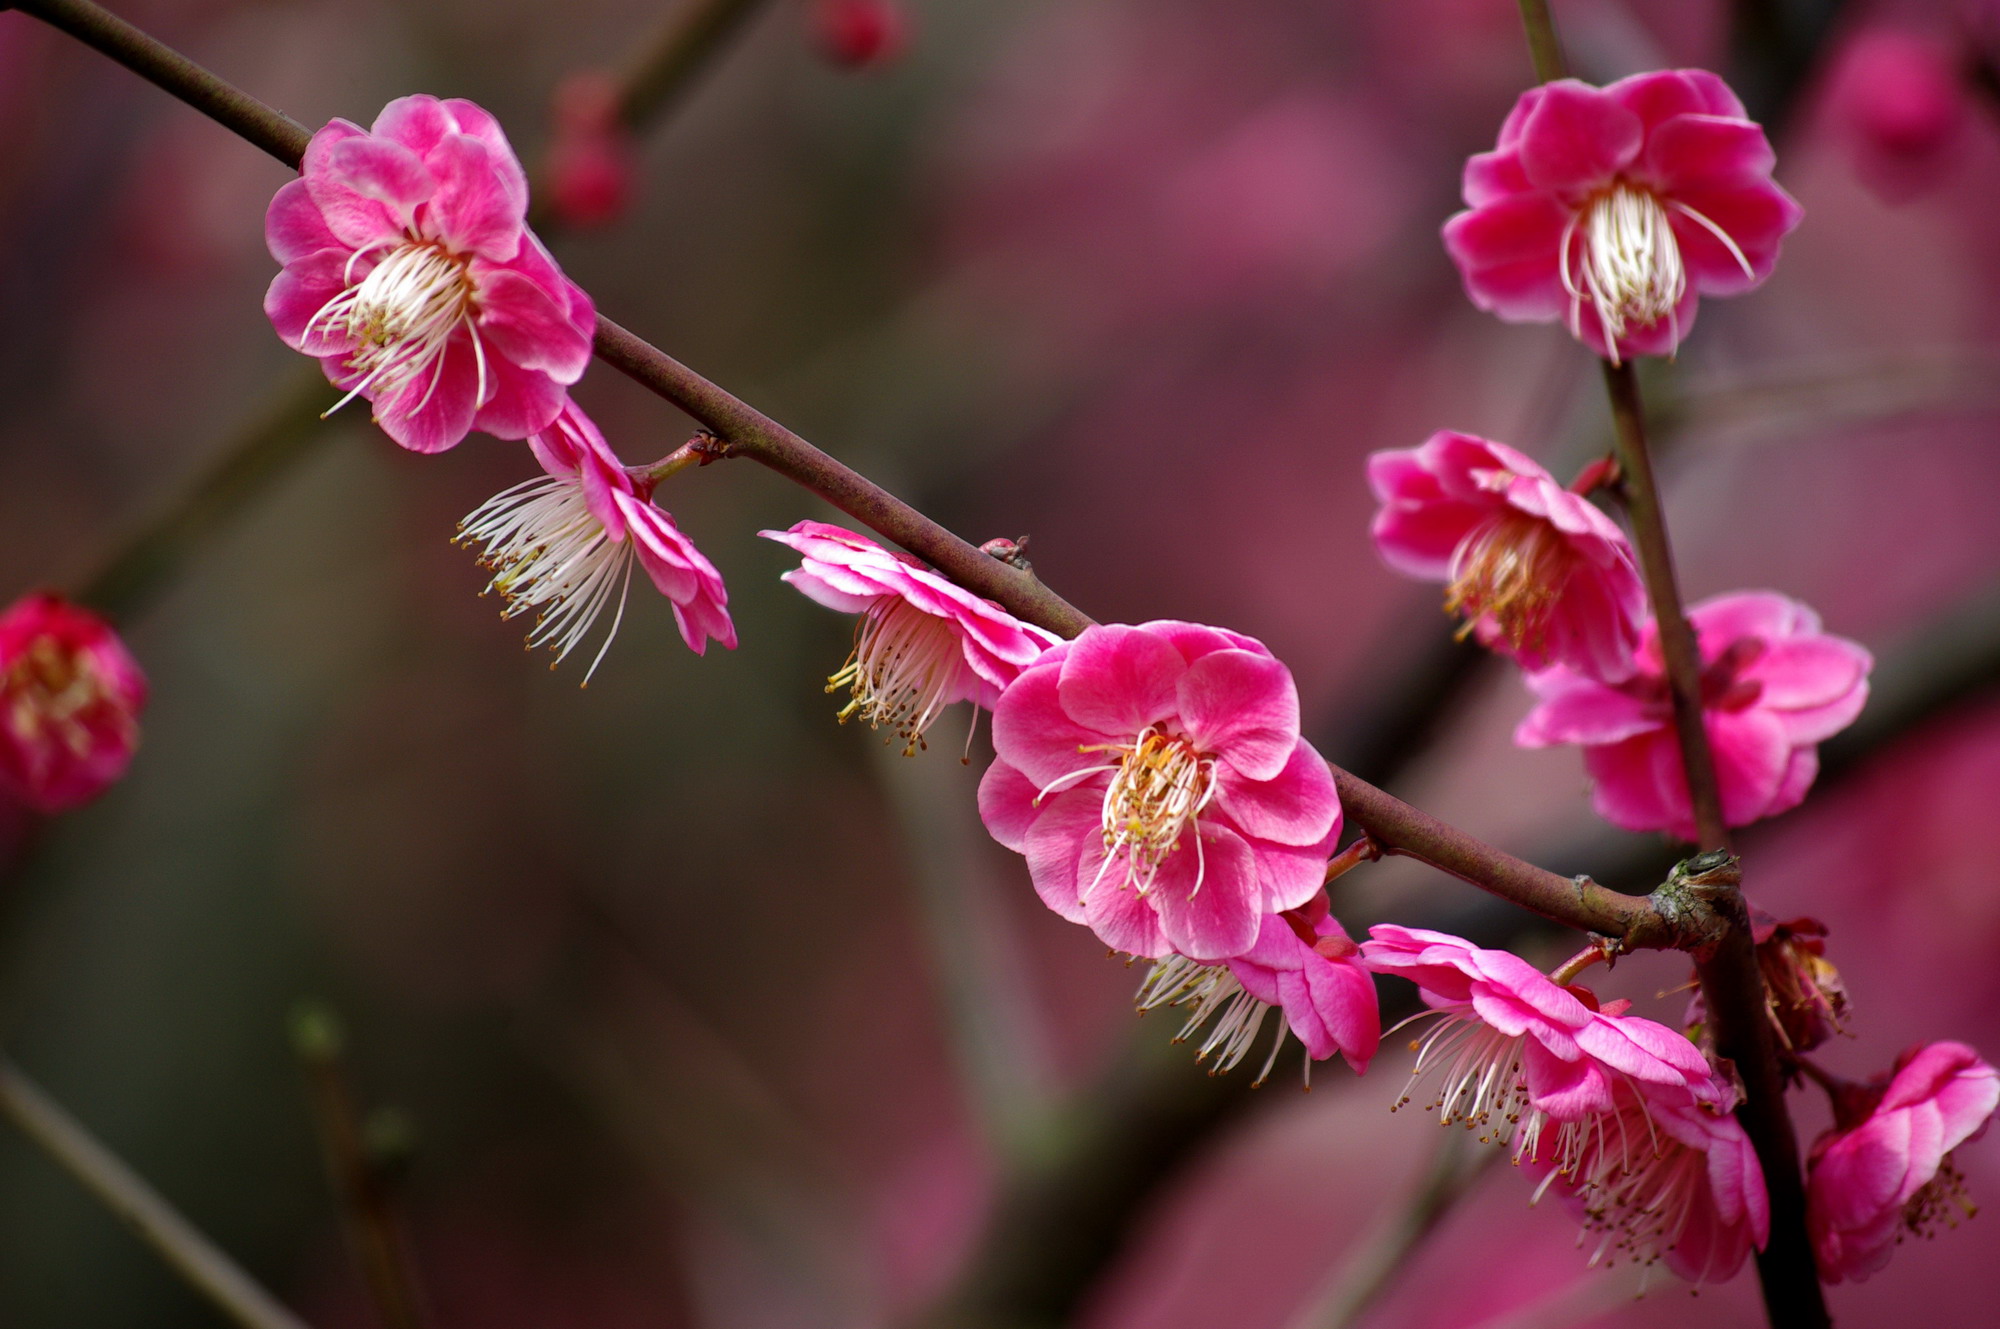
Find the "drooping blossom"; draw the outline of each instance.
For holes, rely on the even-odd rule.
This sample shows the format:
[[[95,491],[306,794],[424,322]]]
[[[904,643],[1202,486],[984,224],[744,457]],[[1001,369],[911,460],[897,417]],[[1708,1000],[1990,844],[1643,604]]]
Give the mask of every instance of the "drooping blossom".
[[[1802,603],[1773,592],[1736,592],[1713,598],[1689,610],[1704,667],[1700,689],[1726,824],[1738,827],[1788,810],[1802,801],[1818,772],[1817,745],[1852,723],[1866,701],[1872,657],[1861,645],[1824,632],[1817,614]],[[1529,748],[1568,743],[1582,744],[1596,810],[1615,825],[1634,830],[1663,830],[1692,841],[1696,835],[1656,628],[1646,623],[1635,656],[1637,672],[1622,683],[1606,684],[1560,665],[1527,678],[1540,703],[1518,726],[1514,741]]]
[[[617,82],[603,73],[588,71],[569,76],[557,88],[553,98],[552,135],[545,160],[548,196],[558,218],[569,227],[582,228],[602,226],[622,216],[631,203],[636,171],[634,137],[621,115],[621,91]]]
[[[1526,1171],[1542,1179],[1537,1198],[1552,1188],[1583,1227],[1585,1243],[1596,1237],[1591,1264],[1625,1258],[1646,1266],[1658,1261],[1692,1283],[1723,1282],[1735,1275],[1753,1249],[1763,1250],[1769,1236],[1769,1201],[1759,1160],[1743,1128],[1730,1113],[1735,1091],[1727,1088],[1716,1101],[1700,1102],[1685,1089],[1632,1079],[1613,1082],[1611,1109],[1595,1113],[1562,1135],[1545,1135],[1537,1148],[1521,1159]]]
[[[1825,956],[1826,925],[1813,918],[1798,918],[1783,923],[1752,908],[1752,930],[1759,968],[1764,980],[1767,1015],[1780,1047],[1795,1054],[1810,1051],[1845,1030],[1850,1001],[1838,968]],[[1692,1030],[1707,1024],[1706,1000],[1697,986],[1690,1002],[1687,1022]]]
[[[1895,1245],[1911,1234],[1926,1236],[1975,1212],[1952,1156],[1955,1149],[1982,1134],[2000,1102],[2000,1073],[1963,1043],[1936,1042],[1906,1052],[1886,1085],[1852,1086],[1858,1092],[1836,1096],[1837,1125],[1815,1141],[1808,1161],[1807,1220],[1822,1277],[1830,1282],[1865,1279],[1886,1265]]]
[[[738,640],[727,610],[727,591],[717,570],[650,498],[656,480],[622,466],[593,421],[574,403],[566,402],[553,423],[528,439],[546,474],[497,494],[461,521],[458,542],[482,545],[481,563],[495,571],[489,586],[506,600],[505,618],[533,610],[538,615],[528,645],[549,645],[560,662],[586,636],[606,607],[615,607],[611,625],[584,681],[595,671],[619,628],[635,559],[670,603],[684,642],[700,655],[711,638],[733,650]]]
[[[1319,892],[1341,822],[1339,800],[1327,765],[1300,735],[1299,703],[1290,671],[1256,640],[1225,630],[1173,620],[1095,627],[1047,652],[1003,693],[993,715],[996,759],[980,786],[980,812],[994,838],[1025,857],[1041,899],[1065,919],[1086,924],[1112,949],[1155,959],[1174,952],[1200,962],[1241,957],[1256,945],[1265,916],[1304,906]]]
[[[124,775],[139,740],[139,720],[148,694],[142,671],[109,624],[100,617],[49,592],[27,595],[0,615],[0,788],[34,810],[50,815],[87,803]]]
[[[1464,617],[1463,633],[1475,631],[1483,644],[1512,654],[1531,671],[1559,662],[1585,675],[1613,682],[1628,677],[1646,601],[1629,542],[1613,521],[1584,498],[1563,488],[1542,466],[1510,446],[1443,430],[1415,449],[1378,450],[1368,460],[1369,483],[1381,505],[1372,526],[1376,546],[1390,567],[1415,578],[1447,583],[1446,608]]]
[[[1289,1029],[1305,1047],[1308,1084],[1311,1062],[1341,1053],[1357,1074],[1364,1073],[1381,1040],[1379,1005],[1370,972],[1359,962],[1359,950],[1330,912],[1323,892],[1300,908],[1264,916],[1255,944],[1245,954],[1220,962],[1200,962],[1175,953],[1155,962],[1139,990],[1140,1011],[1179,1005],[1190,1013],[1175,1041],[1185,1041],[1207,1025],[1197,1056],[1203,1060],[1217,1053],[1212,1072],[1227,1072],[1247,1056],[1272,1010],[1282,1011],[1282,1020],[1256,1082],[1268,1077]]]
[[[810,16],[814,40],[827,59],[838,66],[856,69],[875,67],[895,60],[909,44],[910,19],[898,0],[815,0]]]
[[[1022,622],[997,605],[967,591],[907,555],[889,551],[868,538],[837,526],[807,519],[784,531],[759,532],[801,554],[801,565],[782,578],[816,602],[836,610],[860,615],[853,651],[844,666],[829,678],[828,692],[847,690],[850,699],[839,715],[842,722],[857,716],[872,727],[887,727],[904,740],[906,756],[925,746],[925,733],[945,707],[962,700],[989,711],[1020,673],[1059,640],[1052,632]]]
[[[1418,1045],[1416,1063],[1399,1106],[1410,1101],[1410,1089],[1427,1079],[1436,1082],[1427,1110],[1436,1111],[1441,1124],[1463,1123],[1480,1131],[1482,1140],[1514,1148],[1517,1159],[1554,1146],[1543,1141],[1567,1139],[1569,1127],[1599,1118],[1615,1109],[1614,1088],[1625,1080],[1674,1089],[1701,1100],[1715,1100],[1723,1091],[1703,1054],[1682,1035],[1655,1022],[1625,1014],[1626,1003],[1599,1004],[1588,988],[1560,984],[1511,952],[1482,948],[1449,934],[1382,923],[1361,946],[1363,964],[1373,972],[1399,975],[1417,984],[1434,1024]]]
[[[1646,72],[1598,89],[1571,78],[1552,81],[1524,92],[1500,130],[1497,148],[1469,159],[1463,177],[1464,210],[1445,223],[1444,241],[1476,306],[1511,322],[1563,321],[1574,336],[1614,362],[1637,354],[1671,354],[1694,324],[1699,297],[1738,294],[1760,285],[1775,267],[1781,238],[1798,224],[1802,210],[1771,178],[1774,154],[1764,133],[1720,78],[1704,70]]]
[[[595,319],[589,296],[567,279],[525,223],[528,193],[525,175],[496,120],[471,102],[417,95],[390,102],[368,131],[338,118],[312,136],[299,178],[280,188],[266,215],[267,244],[283,268],[268,290],[264,307],[285,344],[316,357],[335,386],[373,402],[375,421],[400,445],[422,453],[450,449],[473,428],[514,440],[548,427],[589,362]]]

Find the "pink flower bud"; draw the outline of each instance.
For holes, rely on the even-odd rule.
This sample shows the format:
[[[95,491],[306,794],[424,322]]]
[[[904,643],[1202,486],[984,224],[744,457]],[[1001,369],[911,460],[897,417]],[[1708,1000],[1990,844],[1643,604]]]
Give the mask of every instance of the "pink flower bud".
[[[618,115],[619,91],[615,81],[595,71],[576,74],[564,80],[555,93],[553,120],[554,132],[545,163],[550,200],[559,218],[570,227],[585,228],[604,225],[624,215],[633,195],[636,172],[632,136]]]
[[[1853,143],[1858,174],[1872,190],[1893,202],[1907,199],[1940,182],[1963,138],[1970,110],[1952,46],[1932,36],[1877,26],[1852,38],[1830,81],[1833,118]]]
[[[98,616],[49,592],[26,596],[0,616],[0,784],[27,805],[43,813],[57,813],[86,803],[124,775],[139,740],[138,720],[148,695],[145,677],[110,625]]]
[[[902,54],[909,41],[909,20],[903,9],[892,0],[818,0],[812,12],[811,21],[817,46],[829,61],[839,66],[859,69],[887,64]]]

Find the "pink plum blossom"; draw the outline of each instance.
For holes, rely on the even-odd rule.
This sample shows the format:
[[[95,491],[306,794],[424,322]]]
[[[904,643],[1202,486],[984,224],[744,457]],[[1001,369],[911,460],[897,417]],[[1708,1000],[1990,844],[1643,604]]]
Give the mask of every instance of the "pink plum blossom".
[[[1953,1225],[1973,1212],[1951,1151],[1982,1134],[2000,1102],[2000,1073],[1963,1043],[1936,1042],[1906,1052],[1890,1081],[1836,1100],[1841,1121],[1816,1141],[1809,1158],[1807,1222],[1824,1280],[1865,1279],[1885,1266],[1895,1245],[1908,1234],[1930,1235],[1940,1224]]]
[[[738,640],[727,610],[727,591],[716,569],[651,499],[655,478],[622,466],[593,421],[575,403],[566,401],[554,422],[528,439],[546,474],[497,494],[463,520],[458,541],[483,545],[482,563],[495,571],[488,590],[498,590],[507,603],[505,618],[533,610],[538,617],[528,645],[549,645],[560,661],[585,637],[606,606],[616,605],[613,622],[590,668],[592,674],[617,634],[635,559],[670,603],[684,642],[700,655],[711,638],[733,650]]]
[[[1482,644],[1513,654],[1531,671],[1557,662],[1590,677],[1616,682],[1628,676],[1646,604],[1629,542],[1614,522],[1584,498],[1563,488],[1541,465],[1507,445],[1443,430],[1416,448],[1379,450],[1369,457],[1369,482],[1381,506],[1372,525],[1376,546],[1389,566],[1411,577],[1448,583],[1446,607],[1466,619],[1462,632],[1476,632]]]
[[[1614,1089],[1626,1081],[1669,1088],[1702,1100],[1715,1100],[1723,1091],[1703,1054],[1682,1035],[1652,1021],[1624,1014],[1624,1003],[1600,1005],[1587,988],[1559,984],[1511,952],[1483,948],[1441,932],[1382,923],[1361,946],[1363,965],[1374,972],[1398,975],[1415,983],[1436,1023],[1420,1044],[1409,1087],[1435,1075],[1439,1085],[1429,1106],[1443,1125],[1460,1121],[1483,1130],[1482,1140],[1514,1147],[1517,1158],[1535,1153],[1546,1130],[1554,1140],[1566,1137],[1566,1128],[1614,1110]]]
[[[1769,1201],[1760,1162],[1743,1128],[1730,1113],[1734,1090],[1713,1102],[1700,1102],[1685,1089],[1627,1079],[1613,1084],[1613,1104],[1564,1137],[1549,1136],[1522,1162],[1531,1175],[1541,1176],[1543,1192],[1552,1188],[1597,1244],[1590,1261],[1627,1257],[1643,1265],[1662,1260],[1671,1271],[1695,1283],[1726,1281],[1737,1273],[1753,1248],[1762,1250],[1769,1237]]]
[[[312,136],[299,178],[280,188],[266,215],[267,244],[283,268],[267,292],[265,309],[285,344],[317,358],[334,385],[373,402],[376,422],[402,446],[421,453],[450,449],[474,428],[514,440],[548,428],[589,361],[595,320],[590,298],[564,275],[524,221],[529,196],[523,171],[494,117],[468,101],[419,95],[400,98],[385,107],[369,131],[337,118]]]
[[[141,670],[106,620],[49,592],[27,595],[0,615],[0,789],[37,811],[52,815],[87,803],[124,775],[139,740],[139,718],[147,700],[147,684]]]
[[[1690,69],[1639,74],[1598,89],[1574,79],[1555,80],[1524,92],[1500,130],[1497,148],[1469,159],[1463,177],[1464,210],[1445,223],[1444,241],[1476,306],[1511,322],[1564,321],[1574,336],[1615,363],[1636,354],[1671,354],[1695,322],[1699,296],[1740,294],[1761,284],[1775,267],[1781,238],[1798,224],[1802,210],[1771,178],[1774,154],[1764,133],[1717,75]]]
[[[621,116],[621,90],[616,80],[603,73],[588,71],[570,76],[559,85],[554,96],[553,132],[546,159],[546,174],[550,200],[558,218],[573,228],[600,227],[621,217],[630,205],[634,187],[636,149],[631,131]]]
[[[1852,723],[1866,701],[1872,657],[1861,645],[1824,632],[1817,614],[1801,603],[1774,592],[1736,592],[1712,598],[1688,611],[1701,648],[1703,708],[1727,825],[1738,827],[1790,809],[1802,801],[1818,772],[1817,745]],[[1581,743],[1597,812],[1616,825],[1633,830],[1663,830],[1692,841],[1696,835],[1655,625],[1646,623],[1635,655],[1637,671],[1622,683],[1606,684],[1560,664],[1527,678],[1540,703],[1516,729],[1515,741],[1526,748]]]
[[[1176,1039],[1183,1042],[1204,1025],[1210,1025],[1198,1052],[1198,1060],[1219,1052],[1213,1071],[1229,1071],[1246,1056],[1273,1008],[1283,1012],[1283,1020],[1257,1081],[1267,1078],[1289,1030],[1305,1045],[1308,1078],[1311,1062],[1343,1054],[1357,1074],[1364,1073],[1381,1040],[1379,1006],[1372,977],[1359,960],[1359,950],[1330,912],[1323,892],[1302,907],[1263,917],[1255,944],[1242,955],[1217,963],[1195,961],[1176,954],[1156,962],[1139,990],[1140,1011],[1171,1005],[1189,1008],[1189,1017]]]
[[[1096,627],[1052,648],[1002,693],[994,714],[995,761],[980,786],[980,811],[999,843],[1026,856],[1036,891],[1058,915],[1088,925],[1111,948],[1152,959],[1176,952],[1196,961],[1231,960],[1255,948],[1266,916],[1301,907],[1319,893],[1341,823],[1339,800],[1328,767],[1300,733],[1299,703],[1291,672],[1260,643],[1240,634],[1190,623],[1161,621]]]
[[[1973,110],[1954,44],[1935,34],[1876,25],[1858,32],[1847,42],[1827,80],[1831,117],[1853,147],[1858,175],[1868,187],[1890,202],[1904,202],[1941,183],[1965,144]]]
[[[829,691],[848,690],[851,699],[839,715],[843,723],[855,714],[875,728],[886,725],[905,740],[908,756],[924,746],[926,730],[945,707],[961,700],[991,710],[1006,687],[1060,638],[1042,628],[1021,622],[996,604],[968,592],[906,554],[891,552],[867,538],[837,526],[807,519],[784,531],[759,532],[801,554],[801,565],[782,578],[816,602],[838,611],[860,615],[854,649],[844,667],[829,678]]]

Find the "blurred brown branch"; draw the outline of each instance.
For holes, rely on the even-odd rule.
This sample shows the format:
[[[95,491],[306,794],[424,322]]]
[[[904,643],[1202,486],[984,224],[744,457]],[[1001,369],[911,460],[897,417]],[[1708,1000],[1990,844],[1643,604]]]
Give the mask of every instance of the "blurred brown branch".
[[[152,1248],[181,1278],[244,1329],[308,1329],[304,1323],[238,1266],[150,1186],[5,1057],[0,1057],[0,1112]]]

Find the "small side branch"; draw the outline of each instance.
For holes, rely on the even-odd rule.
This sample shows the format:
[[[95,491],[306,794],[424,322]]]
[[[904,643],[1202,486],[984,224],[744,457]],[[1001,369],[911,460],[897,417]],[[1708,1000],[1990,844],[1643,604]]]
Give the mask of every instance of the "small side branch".
[[[304,1323],[231,1260],[139,1176],[92,1135],[9,1060],[0,1055],[0,1112],[161,1256],[171,1269],[243,1329],[308,1329]]]

